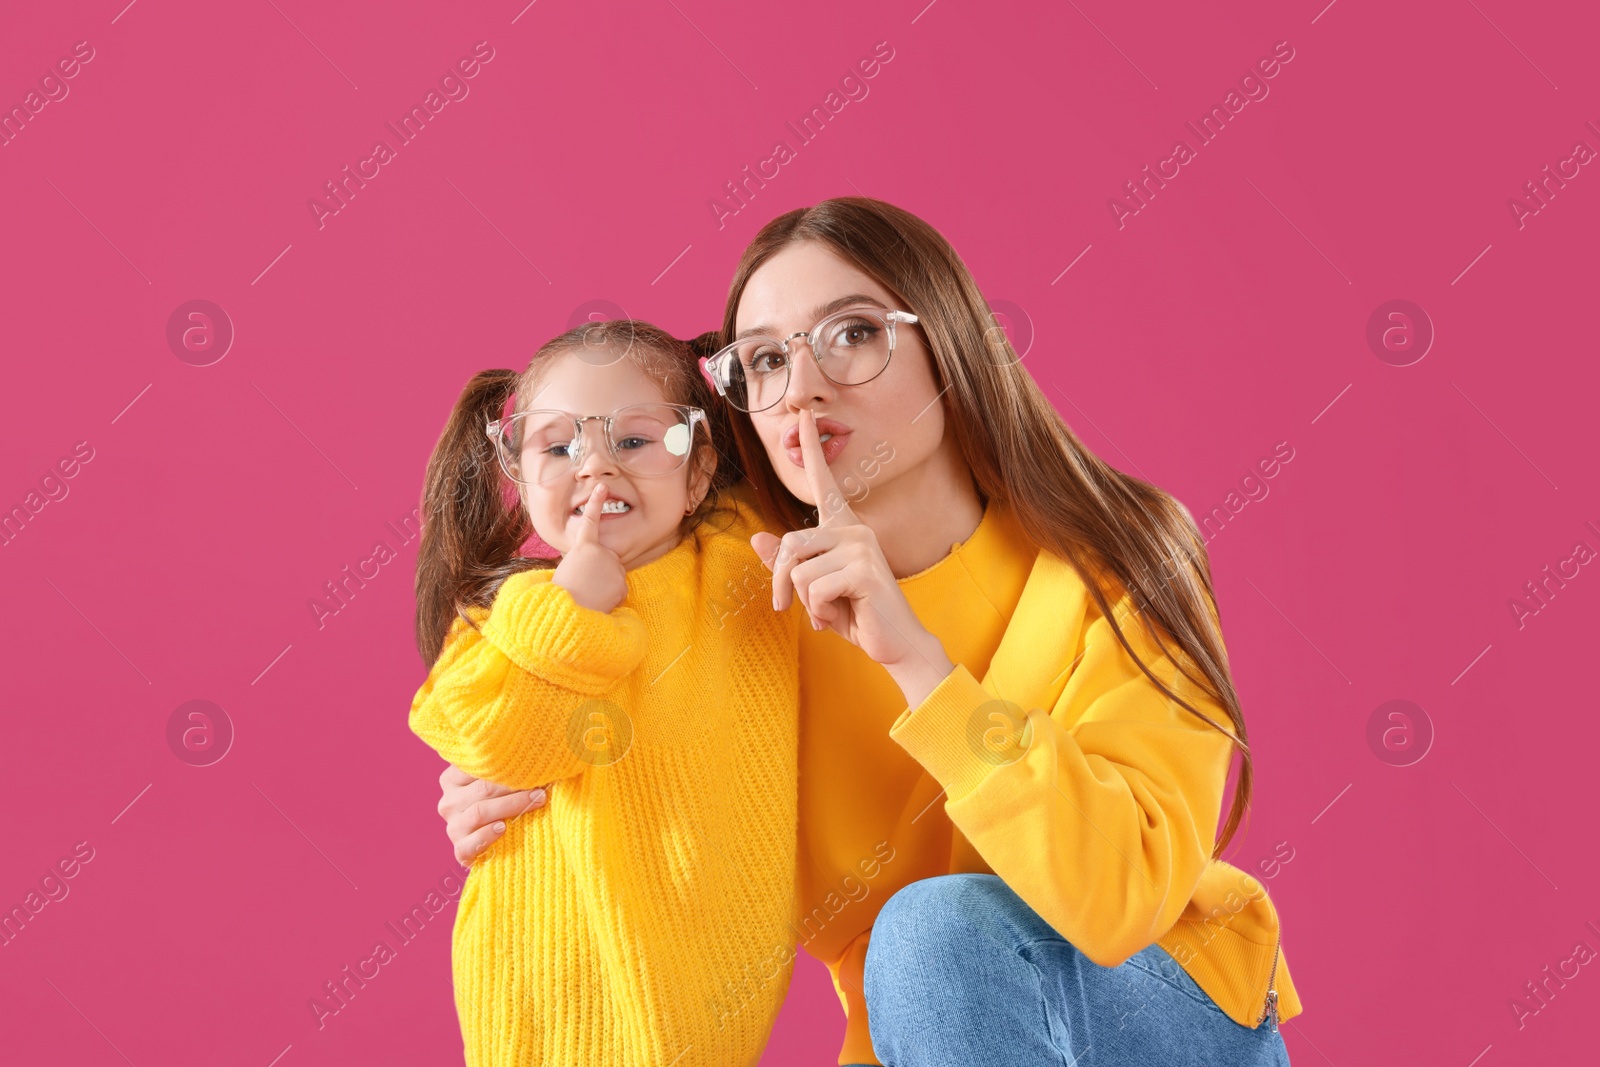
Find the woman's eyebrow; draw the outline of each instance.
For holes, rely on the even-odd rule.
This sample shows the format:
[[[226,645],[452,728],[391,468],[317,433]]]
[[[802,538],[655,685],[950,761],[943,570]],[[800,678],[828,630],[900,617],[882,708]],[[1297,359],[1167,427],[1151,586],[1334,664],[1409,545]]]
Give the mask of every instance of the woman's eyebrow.
[[[843,308],[865,304],[882,308],[886,306],[877,298],[866,294],[854,293],[833,300],[824,305],[813,310],[810,317],[814,323]],[[760,335],[773,335],[776,331],[774,327],[762,324],[748,328],[736,334],[735,341],[749,336]]]

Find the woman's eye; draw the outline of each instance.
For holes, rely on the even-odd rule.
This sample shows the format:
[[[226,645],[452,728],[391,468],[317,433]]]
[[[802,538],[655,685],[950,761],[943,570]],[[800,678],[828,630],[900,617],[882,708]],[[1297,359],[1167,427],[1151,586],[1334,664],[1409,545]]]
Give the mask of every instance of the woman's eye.
[[[773,372],[781,368],[785,357],[781,351],[768,349],[760,351],[751,356],[746,365],[747,372],[760,374]]]
[[[834,330],[832,345],[840,347],[858,347],[871,341],[880,328],[859,319],[838,325]]]

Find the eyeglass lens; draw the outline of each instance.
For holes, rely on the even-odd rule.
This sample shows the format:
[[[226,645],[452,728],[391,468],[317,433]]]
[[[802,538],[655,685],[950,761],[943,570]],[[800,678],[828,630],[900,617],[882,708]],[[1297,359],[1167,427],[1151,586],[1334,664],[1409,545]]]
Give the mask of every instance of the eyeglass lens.
[[[881,311],[851,310],[824,320],[813,331],[817,338],[815,353],[824,374],[838,385],[853,385],[867,382],[883,371],[891,355],[890,328]],[[739,342],[727,364],[727,394],[736,406],[746,411],[758,411],[777,403],[787,389],[796,346],[805,339],[796,337],[789,342],[789,355],[785,354],[783,344],[774,338],[757,336]]]
[[[584,423],[583,436],[574,436],[578,426],[571,414],[545,410],[526,412],[514,417],[501,434],[499,442],[503,466],[511,479],[526,484],[547,484],[573,472],[593,447],[608,448],[619,469],[636,477],[656,477],[671,473],[684,464],[692,442],[691,417],[679,409],[664,405],[638,405],[617,410],[612,416],[609,434],[602,428],[603,419]]]

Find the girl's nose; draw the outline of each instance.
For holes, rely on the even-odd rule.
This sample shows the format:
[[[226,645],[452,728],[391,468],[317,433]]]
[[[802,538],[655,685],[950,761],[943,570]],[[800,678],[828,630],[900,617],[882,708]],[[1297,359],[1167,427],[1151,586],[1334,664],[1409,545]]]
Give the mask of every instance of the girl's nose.
[[[605,437],[604,429],[600,426],[586,424],[583,428],[582,448],[575,471],[576,476],[580,478],[594,478],[604,476],[616,477],[619,472]]]

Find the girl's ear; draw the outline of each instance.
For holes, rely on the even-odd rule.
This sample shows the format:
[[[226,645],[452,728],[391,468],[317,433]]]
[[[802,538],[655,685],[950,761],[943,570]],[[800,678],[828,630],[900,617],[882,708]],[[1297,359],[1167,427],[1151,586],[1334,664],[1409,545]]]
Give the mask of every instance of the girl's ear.
[[[689,499],[685,514],[692,514],[700,505],[709,493],[717,462],[716,451],[709,446],[699,450],[694,466],[694,474],[689,483]]]

